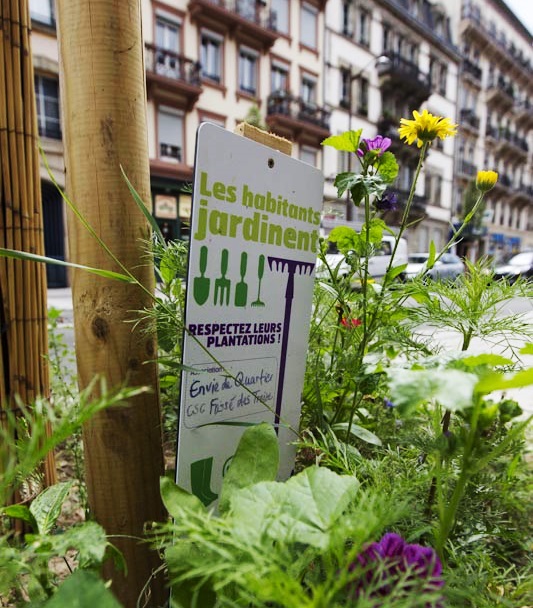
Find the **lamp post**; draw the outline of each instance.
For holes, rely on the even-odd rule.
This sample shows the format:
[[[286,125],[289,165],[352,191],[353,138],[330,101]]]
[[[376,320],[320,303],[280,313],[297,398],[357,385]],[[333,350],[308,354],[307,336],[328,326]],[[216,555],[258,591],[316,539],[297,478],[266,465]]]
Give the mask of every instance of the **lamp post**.
[[[391,62],[389,57],[385,55],[381,55],[376,58],[374,58],[354,74],[350,74],[349,80],[348,103],[348,130],[352,131],[353,113],[353,82],[359,79],[364,72],[371,66],[376,67],[379,65],[384,66],[389,65]],[[353,218],[353,209],[350,203],[350,194],[348,190],[347,194],[346,211],[346,220],[350,222]],[[351,153],[348,157],[348,172],[352,172],[352,156]]]

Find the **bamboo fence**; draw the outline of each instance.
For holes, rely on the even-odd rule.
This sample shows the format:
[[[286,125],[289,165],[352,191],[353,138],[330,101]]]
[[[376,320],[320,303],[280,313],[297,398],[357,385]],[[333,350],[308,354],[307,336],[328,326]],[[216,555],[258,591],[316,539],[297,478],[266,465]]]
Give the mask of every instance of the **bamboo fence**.
[[[19,250],[44,255],[44,244],[41,191],[39,167],[38,134],[33,66],[30,45],[30,24],[28,0],[1,0],[0,8],[0,247]],[[31,405],[38,395],[49,396],[49,372],[45,356],[48,352],[47,321],[47,292],[45,268],[42,264],[0,257],[0,418],[5,425],[7,409],[17,413],[17,395],[25,405]],[[54,459],[50,453],[43,467],[45,486],[56,481]]]

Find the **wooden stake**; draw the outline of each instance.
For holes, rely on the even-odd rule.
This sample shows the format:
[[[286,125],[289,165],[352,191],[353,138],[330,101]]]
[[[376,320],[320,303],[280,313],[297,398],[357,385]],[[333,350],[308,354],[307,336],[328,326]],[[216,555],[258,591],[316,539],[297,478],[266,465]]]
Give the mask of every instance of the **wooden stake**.
[[[141,27],[140,0],[59,0],[57,4],[61,86],[68,194],[83,216],[126,268],[130,269],[150,293],[154,288],[154,271],[145,254],[149,232],[146,220],[135,204],[121,175],[120,165],[145,202],[151,203],[147,138],[145,81]],[[148,327],[134,324],[143,310],[152,306],[152,299],[139,287],[100,278],[82,271],[74,271],[72,283],[77,367],[80,387],[84,388],[97,375],[104,375],[109,386],[147,386],[152,390],[121,407],[101,413],[84,427],[86,479],[92,516],[102,525],[126,558],[128,573],[126,577],[109,562],[104,573],[112,582],[112,589],[125,606],[135,606],[140,592],[160,563],[157,553],[150,549],[143,532],[145,523],[163,520],[164,512],[159,491],[159,478],[164,472],[155,332],[147,333]],[[117,271],[121,270],[73,215],[68,214],[68,229],[71,261]],[[165,595],[163,580],[151,585],[150,606],[164,605]]]

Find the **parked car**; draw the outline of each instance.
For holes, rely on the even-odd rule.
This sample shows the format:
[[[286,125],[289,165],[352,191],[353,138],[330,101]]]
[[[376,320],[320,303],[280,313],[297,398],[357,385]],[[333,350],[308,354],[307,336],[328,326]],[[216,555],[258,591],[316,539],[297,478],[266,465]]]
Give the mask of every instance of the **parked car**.
[[[380,247],[376,247],[374,254],[368,259],[368,268],[369,276],[378,280],[384,276],[386,272],[390,262],[395,240],[395,237],[388,235],[383,235],[383,239]],[[351,275],[351,268],[344,256],[338,250],[335,243],[329,242],[328,252],[326,255],[326,260],[331,269],[337,269],[337,276],[341,277]],[[401,237],[395,256],[393,266],[396,267],[407,263],[407,241]],[[329,279],[329,273],[326,267],[321,264],[319,259],[315,274],[317,278],[325,280]],[[352,282],[352,287],[358,287],[358,280],[355,276]]]
[[[429,253],[414,253],[408,255],[408,263],[405,274],[406,279],[414,279],[417,275],[426,276],[434,280],[454,280],[465,272],[465,266],[463,262],[457,255],[449,253],[443,254],[440,259],[436,262],[432,268],[426,271],[427,263],[429,257]]]
[[[496,266],[494,269],[494,279],[506,279],[511,283],[520,277],[528,279],[533,278],[533,250],[531,251],[523,251],[513,256],[504,263]]]

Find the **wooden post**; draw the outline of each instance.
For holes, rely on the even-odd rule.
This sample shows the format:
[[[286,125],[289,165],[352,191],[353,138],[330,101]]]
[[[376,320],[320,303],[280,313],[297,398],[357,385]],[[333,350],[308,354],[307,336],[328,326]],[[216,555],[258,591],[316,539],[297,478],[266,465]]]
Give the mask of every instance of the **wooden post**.
[[[146,204],[151,201],[146,119],[146,99],[141,26],[140,0],[59,0],[57,4],[61,86],[68,194],[87,221],[123,264],[152,292],[154,287],[154,267],[147,260],[143,240],[149,237],[147,222],[136,206],[121,175],[120,164]],[[74,271],[72,283],[77,367],[80,386],[85,387],[97,373],[106,377],[109,385],[149,386],[152,391],[129,402],[127,406],[104,411],[84,428],[86,478],[91,512],[126,558],[128,573],[124,576],[109,564],[104,574],[113,580],[112,590],[125,606],[134,607],[140,592],[159,563],[157,553],[150,550],[143,533],[144,523],[163,520],[164,512],[159,492],[159,478],[164,472],[160,415],[156,340],[154,334],[131,322],[139,319],[139,312],[152,305],[151,297],[138,287],[100,278],[82,271]],[[68,227],[71,261],[112,270],[120,270],[74,216],[68,215]],[[160,577],[152,586],[149,606],[159,606],[165,603],[164,584]]]
[[[28,0],[3,0],[0,4],[0,136],[0,247],[19,250],[44,255],[44,249],[37,124],[32,58],[29,39],[30,26]],[[49,397],[49,378],[46,357],[48,352],[46,275],[44,264],[0,258],[0,424],[5,424],[5,410],[16,408],[15,396],[19,396],[23,403],[30,406],[37,396]],[[44,465],[45,485],[51,485],[57,481],[53,454],[49,454]]]

